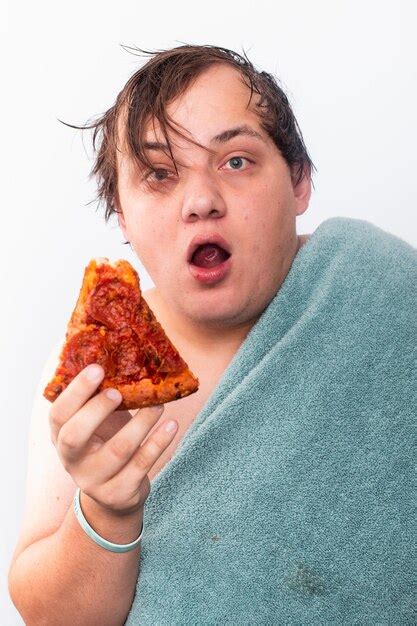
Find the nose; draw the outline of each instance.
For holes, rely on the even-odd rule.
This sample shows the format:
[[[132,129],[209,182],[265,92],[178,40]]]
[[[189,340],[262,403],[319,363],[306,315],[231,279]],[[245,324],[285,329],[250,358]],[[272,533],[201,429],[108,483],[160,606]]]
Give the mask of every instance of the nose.
[[[182,213],[182,217],[184,221],[195,221],[199,219],[213,218],[216,219],[222,217],[226,211],[226,205],[220,190],[211,176],[207,172],[201,173],[190,176],[184,191]]]

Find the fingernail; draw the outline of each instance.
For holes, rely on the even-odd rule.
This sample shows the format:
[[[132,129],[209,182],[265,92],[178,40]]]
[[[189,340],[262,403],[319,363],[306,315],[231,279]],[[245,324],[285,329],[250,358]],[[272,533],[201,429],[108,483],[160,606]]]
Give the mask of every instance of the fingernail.
[[[170,433],[174,432],[177,428],[177,423],[174,421],[168,421],[165,426],[165,430]]]
[[[151,408],[156,412],[160,412],[164,409],[164,405],[153,405]]]
[[[105,394],[109,399],[120,402],[122,398],[122,396],[120,392],[116,389],[112,388],[108,388],[107,390],[106,388]]]
[[[92,364],[87,367],[85,371],[85,374],[88,379],[94,381],[94,380],[98,380],[103,374],[103,369],[100,365],[96,364]]]

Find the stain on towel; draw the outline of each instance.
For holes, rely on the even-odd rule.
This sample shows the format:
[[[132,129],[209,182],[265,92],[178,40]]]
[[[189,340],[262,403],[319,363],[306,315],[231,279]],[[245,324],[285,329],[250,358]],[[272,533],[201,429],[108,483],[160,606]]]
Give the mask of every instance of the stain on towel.
[[[319,574],[305,563],[301,562],[296,564],[291,573],[286,580],[288,587],[293,590],[308,596],[319,595],[323,595],[325,592],[325,586],[323,581]]]

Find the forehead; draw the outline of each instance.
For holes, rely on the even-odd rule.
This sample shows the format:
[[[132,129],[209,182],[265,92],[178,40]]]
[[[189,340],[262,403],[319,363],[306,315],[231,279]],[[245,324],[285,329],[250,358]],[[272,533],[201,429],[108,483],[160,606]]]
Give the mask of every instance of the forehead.
[[[216,141],[225,130],[241,127],[246,129],[246,136],[266,136],[259,123],[259,118],[255,108],[260,96],[255,91],[250,99],[251,93],[240,72],[233,67],[223,64],[216,64],[203,71],[180,96],[166,106],[166,113],[172,121],[180,126],[180,131],[206,146]],[[157,120],[151,118],[143,129],[143,139],[146,143],[163,141],[163,134]]]
[[[251,91],[240,72],[229,65],[217,64],[210,67],[197,76],[184,92],[164,108],[171,124],[182,134],[180,135],[167,128],[169,142],[176,153],[181,150],[184,154],[201,149],[186,139],[188,137],[210,150],[220,149],[223,145],[239,136],[248,138],[262,146],[272,143],[270,137],[261,126],[256,107],[261,97],[254,91],[251,99]],[[140,130],[133,131],[140,135],[145,157],[151,158],[168,151],[165,138],[158,121],[151,117]],[[136,171],[136,167],[127,155],[126,138],[126,128],[127,116],[126,111],[121,111],[117,122],[119,139],[121,139],[120,149],[116,152],[117,168],[120,173]]]

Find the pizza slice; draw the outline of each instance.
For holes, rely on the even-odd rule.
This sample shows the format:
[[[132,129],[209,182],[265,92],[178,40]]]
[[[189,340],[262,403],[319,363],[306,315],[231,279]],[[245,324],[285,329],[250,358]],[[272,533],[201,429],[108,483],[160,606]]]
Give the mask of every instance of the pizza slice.
[[[128,261],[122,259],[110,264],[108,257],[91,260],[86,268],[79,296],[67,328],[66,337],[54,376],[44,389],[43,396],[53,402],[81,370],[91,363],[98,363],[104,368],[105,376],[96,393],[108,387],[118,388],[124,399],[116,410],[134,409],[165,403],[185,397],[197,391],[199,383],[166,335],[162,327],[142,296],[138,274]]]

